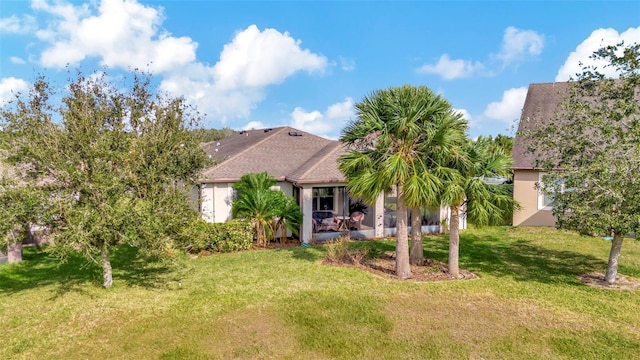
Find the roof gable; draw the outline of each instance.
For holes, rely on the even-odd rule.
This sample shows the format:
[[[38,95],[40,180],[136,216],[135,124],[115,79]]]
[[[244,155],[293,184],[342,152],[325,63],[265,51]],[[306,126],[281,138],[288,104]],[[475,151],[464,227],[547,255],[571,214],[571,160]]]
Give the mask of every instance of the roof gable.
[[[243,131],[220,140],[204,144],[203,149],[213,159],[219,161],[218,164],[204,171],[202,182],[235,182],[248,173],[267,172],[278,181],[291,181],[322,182],[344,180],[337,167],[337,158],[340,154],[334,150],[342,145],[337,141],[327,139],[286,126],[277,128]],[[319,169],[319,172],[313,172],[312,169]]]
[[[514,163],[513,169],[534,169],[537,154],[527,151],[528,142],[521,134],[532,129],[536,126],[543,125],[560,118],[557,114],[561,111],[560,104],[568,94],[568,82],[558,82],[554,83],[542,83],[530,84],[528,90],[514,143],[512,151],[512,156]]]

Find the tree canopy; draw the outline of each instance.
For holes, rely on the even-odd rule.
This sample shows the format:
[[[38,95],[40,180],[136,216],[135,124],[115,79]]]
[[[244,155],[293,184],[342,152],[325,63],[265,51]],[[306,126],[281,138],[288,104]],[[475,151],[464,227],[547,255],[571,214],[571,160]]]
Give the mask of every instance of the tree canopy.
[[[246,218],[250,220],[254,230],[254,234],[258,246],[266,246],[276,235],[279,230],[282,238],[286,238],[286,229],[296,235],[302,222],[302,213],[294,198],[286,196],[282,191],[271,189],[277,183],[267,172],[261,173],[250,173],[242,176],[240,181],[234,185],[235,197],[232,207],[232,217],[237,218]]]
[[[349,190],[353,195],[373,204],[381,191],[389,192],[394,185],[397,191],[396,275],[400,278],[411,277],[408,242],[407,208],[415,208],[414,215],[419,216],[419,207],[427,206],[438,207],[443,178],[449,177],[450,169],[443,165],[459,156],[461,147],[466,138],[467,123],[460,114],[454,112],[449,102],[426,87],[406,85],[375,91],[355,105],[358,117],[343,129],[341,139],[348,147],[348,152],[339,159],[339,167],[347,178]],[[411,251],[422,257],[422,238],[418,233],[412,243],[420,245]]]
[[[560,110],[555,118],[540,124],[521,136],[528,138],[529,150],[538,155],[538,166],[547,172],[540,186],[542,191],[554,195],[553,212],[557,219],[557,226],[593,235],[613,235],[613,240],[605,277],[608,283],[615,283],[620,252],[624,236],[639,229],[640,223],[640,126],[640,44],[627,45],[621,44],[604,47],[593,53],[592,58],[606,63],[604,70],[613,69],[616,75],[613,79],[606,77],[600,68],[593,66],[583,66],[582,71],[569,83],[567,96],[560,106]]]
[[[163,257],[174,254],[174,241],[182,229],[197,214],[186,193],[208,160],[192,131],[198,124],[199,115],[181,99],[154,93],[150,75],[141,73],[117,83],[110,83],[105,73],[97,73],[86,76],[79,71],[73,81],[57,93],[44,76],[36,80],[26,99],[20,96],[1,112],[4,131],[9,135],[8,163],[20,167],[20,180],[28,187],[45,193],[40,207],[47,216],[40,218],[51,232],[54,242],[53,251],[61,256],[77,250],[103,267],[103,286],[109,287],[112,283],[109,249],[116,244],[128,243],[151,255]],[[6,197],[20,187],[6,186],[0,189]],[[61,94],[61,103],[55,104],[53,100]]]

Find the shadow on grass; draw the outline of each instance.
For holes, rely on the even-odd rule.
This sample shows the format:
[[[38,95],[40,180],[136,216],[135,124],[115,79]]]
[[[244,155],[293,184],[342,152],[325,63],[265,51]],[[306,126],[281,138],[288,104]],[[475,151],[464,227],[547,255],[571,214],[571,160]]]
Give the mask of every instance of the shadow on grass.
[[[460,267],[473,271],[499,277],[507,276],[519,281],[535,281],[543,283],[578,283],[576,276],[602,270],[606,264],[603,260],[593,256],[565,250],[555,250],[533,245],[526,240],[506,239],[491,235],[480,236],[470,233],[463,233],[460,238]],[[443,261],[448,261],[448,236],[435,236],[433,237],[426,237],[424,242],[425,256]]]
[[[25,247],[23,255],[23,261],[19,263],[0,265],[0,294],[10,294],[43,286],[54,285],[53,298],[57,297],[69,292],[84,292],[83,288],[88,284],[98,287],[102,286],[102,274],[101,267],[94,263],[89,262],[78,253],[70,254],[64,262],[42,249],[34,247]],[[158,262],[151,262],[139,256],[137,248],[123,245],[111,250],[111,261],[114,283],[124,283],[129,286],[151,287],[159,287],[163,276],[172,270],[168,267]]]

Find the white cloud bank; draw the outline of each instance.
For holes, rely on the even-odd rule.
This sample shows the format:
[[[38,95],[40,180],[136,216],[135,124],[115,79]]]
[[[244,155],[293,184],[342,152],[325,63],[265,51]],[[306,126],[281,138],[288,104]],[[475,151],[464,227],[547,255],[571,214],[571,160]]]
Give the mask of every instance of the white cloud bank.
[[[16,93],[28,91],[29,85],[26,81],[12,77],[0,79],[0,107],[5,105],[9,101],[13,99]]]
[[[27,15],[20,17],[12,15],[8,17],[0,18],[0,33],[6,33],[25,34],[34,31],[36,28],[36,21],[34,17]]]
[[[544,35],[541,35],[531,30],[521,30],[514,27],[508,27],[504,33],[500,52],[495,56],[502,61],[505,65],[524,58],[528,56],[535,56],[540,55],[544,47]]]
[[[604,46],[613,45],[623,41],[627,44],[640,43],[640,27],[635,28],[630,28],[621,33],[614,29],[610,28],[602,29],[598,29],[592,32],[589,37],[582,42],[577,47],[568,57],[559,70],[554,81],[567,81],[581,71],[580,63],[590,66],[598,66],[599,71],[608,76],[612,77],[616,74],[609,68],[602,68],[607,63],[601,62],[597,62],[589,58],[595,51]]]
[[[269,86],[279,84],[298,72],[317,73],[322,74],[330,64],[326,58],[301,47],[301,41],[284,32],[269,28],[262,30],[253,24],[237,32],[231,41],[224,46],[214,66],[196,60],[197,43],[187,36],[174,36],[161,27],[165,17],[162,7],[142,4],[135,0],[106,0],[81,4],[59,1],[33,0],[32,9],[49,15],[45,26],[37,30],[34,18],[29,16],[20,17],[14,16],[0,19],[0,30],[15,33],[32,32],[46,47],[36,58],[42,66],[50,68],[61,68],[68,65],[76,66],[88,59],[95,59],[105,66],[129,70],[137,68],[162,75],[160,89],[185,98],[207,115],[208,121],[219,121],[223,123],[229,119],[248,117],[251,112],[266,96],[266,90]],[[15,57],[11,61],[20,63],[22,59]]]
[[[499,60],[503,67],[524,59],[541,54],[544,47],[544,36],[532,30],[523,30],[513,27],[508,27],[505,31],[503,37],[500,52],[492,57]],[[484,63],[479,61],[466,60],[460,59],[451,59],[448,54],[442,54],[436,64],[424,64],[416,69],[417,73],[438,75],[445,80],[451,80],[469,77],[478,74],[491,74],[491,71],[485,71],[492,65],[488,62]]]
[[[175,37],[159,27],[165,18],[161,9],[143,5],[134,0],[103,0],[95,10],[86,4],[77,6],[61,2],[51,4],[43,0],[33,1],[32,8],[45,12],[53,16],[46,29],[35,32],[39,39],[49,44],[40,57],[40,63],[46,67],[61,68],[68,64],[76,65],[86,58],[99,58],[102,64],[112,67],[148,69],[153,72],[164,72],[194,61],[197,44],[188,37]]]
[[[434,74],[439,76],[446,80],[450,80],[467,77],[483,69],[484,65],[478,62],[474,62],[458,59],[451,59],[447,54],[443,54],[435,65],[428,64],[424,64],[416,70],[418,73],[425,74]]]
[[[178,95],[183,95],[204,111],[214,118],[224,122],[230,119],[247,117],[255,106],[265,98],[265,90],[268,86],[281,83],[296,72],[323,73],[329,64],[326,58],[301,48],[300,41],[293,38],[286,32],[282,33],[274,29],[266,29],[261,31],[256,25],[252,25],[237,33],[231,42],[225,45],[221,53],[219,61],[212,67],[198,63],[194,63],[168,74],[160,85],[162,89]]]
[[[300,107],[296,107],[291,114],[291,126],[304,131],[329,138],[336,139],[344,126],[355,116],[354,107],[354,103],[352,98],[347,98],[342,102],[336,103],[328,107],[324,113],[316,110],[309,112]]]
[[[518,88],[512,88],[503,92],[502,100],[488,104],[483,114],[483,116],[489,119],[501,121],[507,124],[512,124],[520,118],[521,113],[527,93],[528,89],[527,87],[522,87]]]

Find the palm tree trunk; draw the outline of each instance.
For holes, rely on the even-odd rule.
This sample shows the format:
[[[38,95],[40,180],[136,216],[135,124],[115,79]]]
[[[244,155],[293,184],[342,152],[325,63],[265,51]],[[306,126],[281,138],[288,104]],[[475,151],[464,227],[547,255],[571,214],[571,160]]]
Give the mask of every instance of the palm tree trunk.
[[[449,250],[448,269],[449,273],[452,277],[459,278],[459,213],[460,207],[456,205],[457,206],[451,206],[450,227],[449,246]]]
[[[103,273],[103,287],[108,288],[112,286],[112,271],[107,244],[103,244],[101,251],[101,258]]]
[[[619,259],[620,254],[623,241],[623,235],[616,233],[614,233],[614,237],[612,241],[610,253],[605,276],[605,280],[610,286],[616,282]]]
[[[408,235],[407,228],[407,209],[403,197],[402,187],[398,185],[397,209],[396,214],[397,218],[396,227],[396,265],[395,263],[396,276],[400,279],[406,279],[412,276],[410,268],[409,255]]]
[[[424,262],[422,235],[421,229],[422,223],[422,215],[420,209],[416,207],[411,209],[412,218],[411,221],[411,239],[410,260],[410,264],[415,265],[422,265]]]

